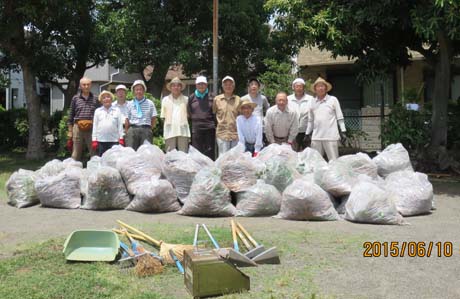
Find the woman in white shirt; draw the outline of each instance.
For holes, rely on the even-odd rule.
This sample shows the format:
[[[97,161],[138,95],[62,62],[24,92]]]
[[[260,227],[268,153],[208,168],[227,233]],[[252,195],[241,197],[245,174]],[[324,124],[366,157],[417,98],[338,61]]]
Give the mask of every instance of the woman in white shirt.
[[[252,102],[248,99],[244,99],[241,103],[239,108],[241,115],[238,116],[236,120],[237,124],[238,142],[245,146],[245,151],[251,152],[254,157],[259,153],[263,145],[262,140],[262,135],[263,131],[262,122],[260,118],[253,113],[255,108],[257,104]]]
[[[164,118],[164,124],[163,133],[166,147],[166,151],[170,151],[176,149],[184,152],[188,152],[189,140],[191,136],[188,122],[187,111],[188,98],[182,94],[182,91],[185,87],[181,80],[177,76],[168,83],[167,88],[172,93],[162,99],[161,112],[160,118]]]
[[[103,91],[99,96],[99,100],[102,104],[102,106],[96,109],[94,114],[92,136],[92,149],[97,152],[99,156],[100,156],[114,145],[120,144],[124,146],[124,138],[123,140],[124,133],[123,129],[124,117],[118,108],[111,106],[115,96],[109,91]]]

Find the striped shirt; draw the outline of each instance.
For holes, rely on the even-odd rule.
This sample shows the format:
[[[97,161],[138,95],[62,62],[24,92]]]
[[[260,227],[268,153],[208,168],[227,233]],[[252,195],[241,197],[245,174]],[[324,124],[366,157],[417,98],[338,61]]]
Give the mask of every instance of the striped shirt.
[[[236,120],[237,124],[238,138],[239,142],[245,146],[245,143],[255,144],[255,152],[260,152],[263,145],[262,140],[262,133],[263,129],[261,119],[253,114],[248,118],[242,115],[239,115]]]
[[[155,107],[152,101],[144,98],[144,99],[140,101],[140,107],[142,112],[142,116],[140,117],[139,118],[138,114],[134,100],[130,101],[128,105],[128,117],[130,125],[139,125],[137,126],[146,125],[151,126],[152,118],[157,116],[157,112]]]
[[[76,120],[93,120],[94,113],[96,109],[100,106],[100,104],[95,96],[91,92],[87,98],[83,97],[81,92],[73,97],[71,102],[70,111],[68,122],[69,125],[73,125]]]
[[[125,119],[121,112],[118,108],[112,106],[107,109],[102,106],[95,110],[94,119],[93,118],[92,141],[107,142],[118,142],[120,138],[122,138],[124,134],[123,129],[123,123]]]

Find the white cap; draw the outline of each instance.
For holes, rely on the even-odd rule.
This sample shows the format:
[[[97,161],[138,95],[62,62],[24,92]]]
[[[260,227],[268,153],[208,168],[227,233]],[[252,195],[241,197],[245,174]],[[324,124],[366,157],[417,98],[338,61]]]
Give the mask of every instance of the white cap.
[[[225,76],[222,80],[222,85],[225,81],[229,80],[233,82],[234,83],[235,83],[234,79],[230,76]]]
[[[126,91],[127,89],[127,87],[125,85],[121,84],[119,85],[117,85],[115,89],[115,91],[120,90],[118,89],[122,89]]]
[[[147,92],[147,88],[143,80],[135,80],[133,83],[132,87],[131,85],[131,91],[134,92],[134,87],[138,85],[144,86],[143,87],[145,92],[146,90]]]
[[[207,78],[204,76],[198,76],[196,79],[195,84],[203,83],[207,84]]]
[[[300,78],[296,78],[292,83],[292,89],[294,89],[294,86],[297,84],[301,84],[305,86],[306,83],[305,83],[304,79]]]

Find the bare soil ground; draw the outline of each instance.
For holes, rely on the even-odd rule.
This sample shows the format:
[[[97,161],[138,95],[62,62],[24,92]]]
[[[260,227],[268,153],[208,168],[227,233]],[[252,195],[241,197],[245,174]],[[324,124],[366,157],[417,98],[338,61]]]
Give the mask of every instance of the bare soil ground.
[[[276,271],[281,272],[295,266],[301,273],[306,265],[302,262],[311,259],[324,260],[324,266],[317,269],[311,279],[311,283],[317,286],[320,297],[333,298],[460,298],[460,182],[434,182],[435,190],[436,211],[429,215],[406,218],[410,225],[402,226],[391,226],[356,224],[345,221],[325,222],[305,222],[289,221],[271,218],[244,218],[240,220],[256,236],[275,245],[286,240],[285,233],[306,234],[303,242],[289,245],[282,247],[292,252],[286,254],[291,260],[282,259],[283,263]],[[14,254],[15,250],[55,237],[64,237],[74,230],[86,228],[109,229],[116,226],[116,220],[120,219],[134,225],[149,223],[171,224],[180,229],[193,227],[195,223],[206,223],[207,225],[228,226],[229,218],[199,218],[179,216],[173,213],[163,214],[145,214],[126,211],[112,211],[64,210],[35,207],[19,209],[8,206],[2,198],[0,204],[0,258],[7,258]],[[453,242],[453,252],[451,257],[437,257],[437,252],[434,248],[431,257],[410,257],[406,254],[402,257],[363,257],[363,241],[390,242],[394,241],[403,242]],[[311,233],[324,235],[325,241],[317,243],[307,241]],[[328,240],[329,236],[342,236]]]

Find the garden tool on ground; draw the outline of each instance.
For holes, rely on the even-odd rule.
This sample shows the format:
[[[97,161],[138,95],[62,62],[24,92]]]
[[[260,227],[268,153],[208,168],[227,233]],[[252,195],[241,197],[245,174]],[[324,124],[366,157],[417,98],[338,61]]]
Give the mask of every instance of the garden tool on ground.
[[[280,264],[280,261],[279,256],[277,252],[277,248],[276,247],[272,247],[257,254],[252,257],[251,260],[259,264]],[[247,254],[256,252],[256,249],[261,250],[259,249],[263,246],[257,243],[247,231],[240,223],[236,223],[238,227],[254,245],[256,248],[255,248],[249,252]]]
[[[158,274],[162,272],[164,268],[160,259],[154,257],[139,243],[132,238],[128,232],[125,232],[125,234],[131,243],[133,251],[136,255],[137,261],[135,268],[135,271],[138,276],[145,276],[154,274]]]
[[[174,261],[176,265],[176,266],[181,274],[184,274],[184,269],[181,263],[177,258],[175,255],[173,250],[171,249],[170,248],[169,253],[171,257]]]
[[[236,222],[237,232],[239,232],[240,238],[246,240],[245,236],[246,237],[248,238],[250,242],[254,245],[254,247],[248,242],[244,243],[249,251],[244,254],[244,255],[251,259],[256,256],[265,251],[265,247],[262,245],[257,243],[252,237],[244,228],[240,223]]]
[[[193,249],[193,245],[173,244],[169,244],[162,241],[158,241],[141,231],[117,219],[117,221],[120,225],[130,231],[144,238],[146,242],[159,249],[161,258],[163,258],[165,263],[174,264],[174,262],[169,253],[169,249],[173,249],[175,255],[179,261],[183,261],[183,254],[184,250],[189,250]]]
[[[208,229],[205,224],[202,224],[202,226],[205,231],[212,242],[217,251],[220,256],[226,259],[233,264],[240,267],[244,267],[257,266],[255,262],[248,258],[244,255],[238,252],[232,248],[226,249],[228,248],[221,248]]]

